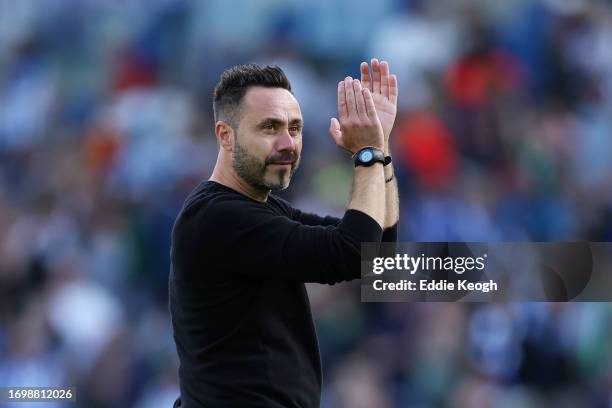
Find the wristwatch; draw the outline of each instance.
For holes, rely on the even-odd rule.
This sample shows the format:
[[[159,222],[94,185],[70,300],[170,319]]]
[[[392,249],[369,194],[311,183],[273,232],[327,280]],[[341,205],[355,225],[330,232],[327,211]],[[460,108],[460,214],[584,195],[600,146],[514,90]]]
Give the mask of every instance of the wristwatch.
[[[391,156],[385,156],[383,151],[377,148],[371,147],[365,147],[360,150],[354,155],[354,163],[355,167],[359,166],[363,166],[368,167],[378,162],[385,166],[391,162]]]

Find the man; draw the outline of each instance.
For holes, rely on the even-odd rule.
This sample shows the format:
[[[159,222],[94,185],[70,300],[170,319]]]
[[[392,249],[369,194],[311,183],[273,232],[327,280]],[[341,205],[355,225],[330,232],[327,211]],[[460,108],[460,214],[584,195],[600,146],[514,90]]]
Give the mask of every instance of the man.
[[[180,361],[179,371],[181,395],[174,407],[319,407],[321,391],[321,366],[317,340],[304,282],[334,283],[360,278],[360,242],[396,241],[398,210],[397,187],[390,162],[388,138],[395,118],[397,95],[397,78],[389,73],[388,63],[372,59],[372,75],[367,63],[361,64],[361,81],[348,77],[338,84],[339,119],[331,118],[330,132],[337,145],[355,155],[353,186],[347,210],[342,219],[304,213],[269,192],[286,188],[298,167],[302,145],[302,115],[288,80],[280,68],[251,65],[233,67],[224,72],[214,92],[215,133],[219,146],[217,162],[210,180],[200,184],[187,198],[173,228],[169,292],[174,336]]]

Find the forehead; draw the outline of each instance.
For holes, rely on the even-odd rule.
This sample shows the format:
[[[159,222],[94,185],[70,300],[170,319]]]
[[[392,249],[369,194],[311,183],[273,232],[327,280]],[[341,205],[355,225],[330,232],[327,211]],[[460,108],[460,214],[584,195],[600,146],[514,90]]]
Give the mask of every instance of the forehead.
[[[248,89],[242,101],[242,118],[256,119],[270,117],[287,120],[288,121],[302,118],[299,104],[293,95],[285,89],[281,88],[270,88],[255,86]]]

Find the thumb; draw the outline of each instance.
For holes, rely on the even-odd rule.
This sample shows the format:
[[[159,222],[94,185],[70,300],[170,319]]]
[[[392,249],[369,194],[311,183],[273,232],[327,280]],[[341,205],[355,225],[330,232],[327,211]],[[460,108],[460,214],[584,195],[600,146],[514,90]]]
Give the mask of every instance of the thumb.
[[[341,143],[342,134],[339,122],[335,117],[332,117],[330,121],[330,126],[329,130],[330,134],[336,143],[336,144],[340,145]]]

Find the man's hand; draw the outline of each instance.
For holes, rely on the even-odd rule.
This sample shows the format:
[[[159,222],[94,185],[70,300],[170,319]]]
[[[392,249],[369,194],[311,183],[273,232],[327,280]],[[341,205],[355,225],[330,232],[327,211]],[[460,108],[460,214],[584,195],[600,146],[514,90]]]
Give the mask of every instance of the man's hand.
[[[393,127],[397,111],[398,84],[396,75],[390,75],[389,64],[385,61],[380,62],[375,58],[371,60],[372,72],[372,76],[367,62],[362,62],[360,67],[362,87],[370,89],[375,107],[384,132],[385,142],[385,148],[387,148],[390,134]]]
[[[375,58],[371,60],[372,74],[367,62],[362,62],[360,66],[361,80],[362,87],[369,89],[373,100],[376,111],[384,133],[384,149],[386,154],[389,154],[388,149],[388,143],[390,134],[393,127],[397,111],[398,84],[396,75],[390,75],[389,70],[389,65],[386,61],[380,62]],[[336,139],[341,137],[341,130],[338,121],[332,117],[330,128],[330,134]]]
[[[383,129],[377,115],[371,91],[367,88],[362,87],[359,80],[355,80],[350,77],[346,77],[346,79],[338,84],[338,103],[339,121],[335,118],[331,119],[330,133],[338,146],[354,154],[364,147],[371,146],[383,150],[385,146]]]

